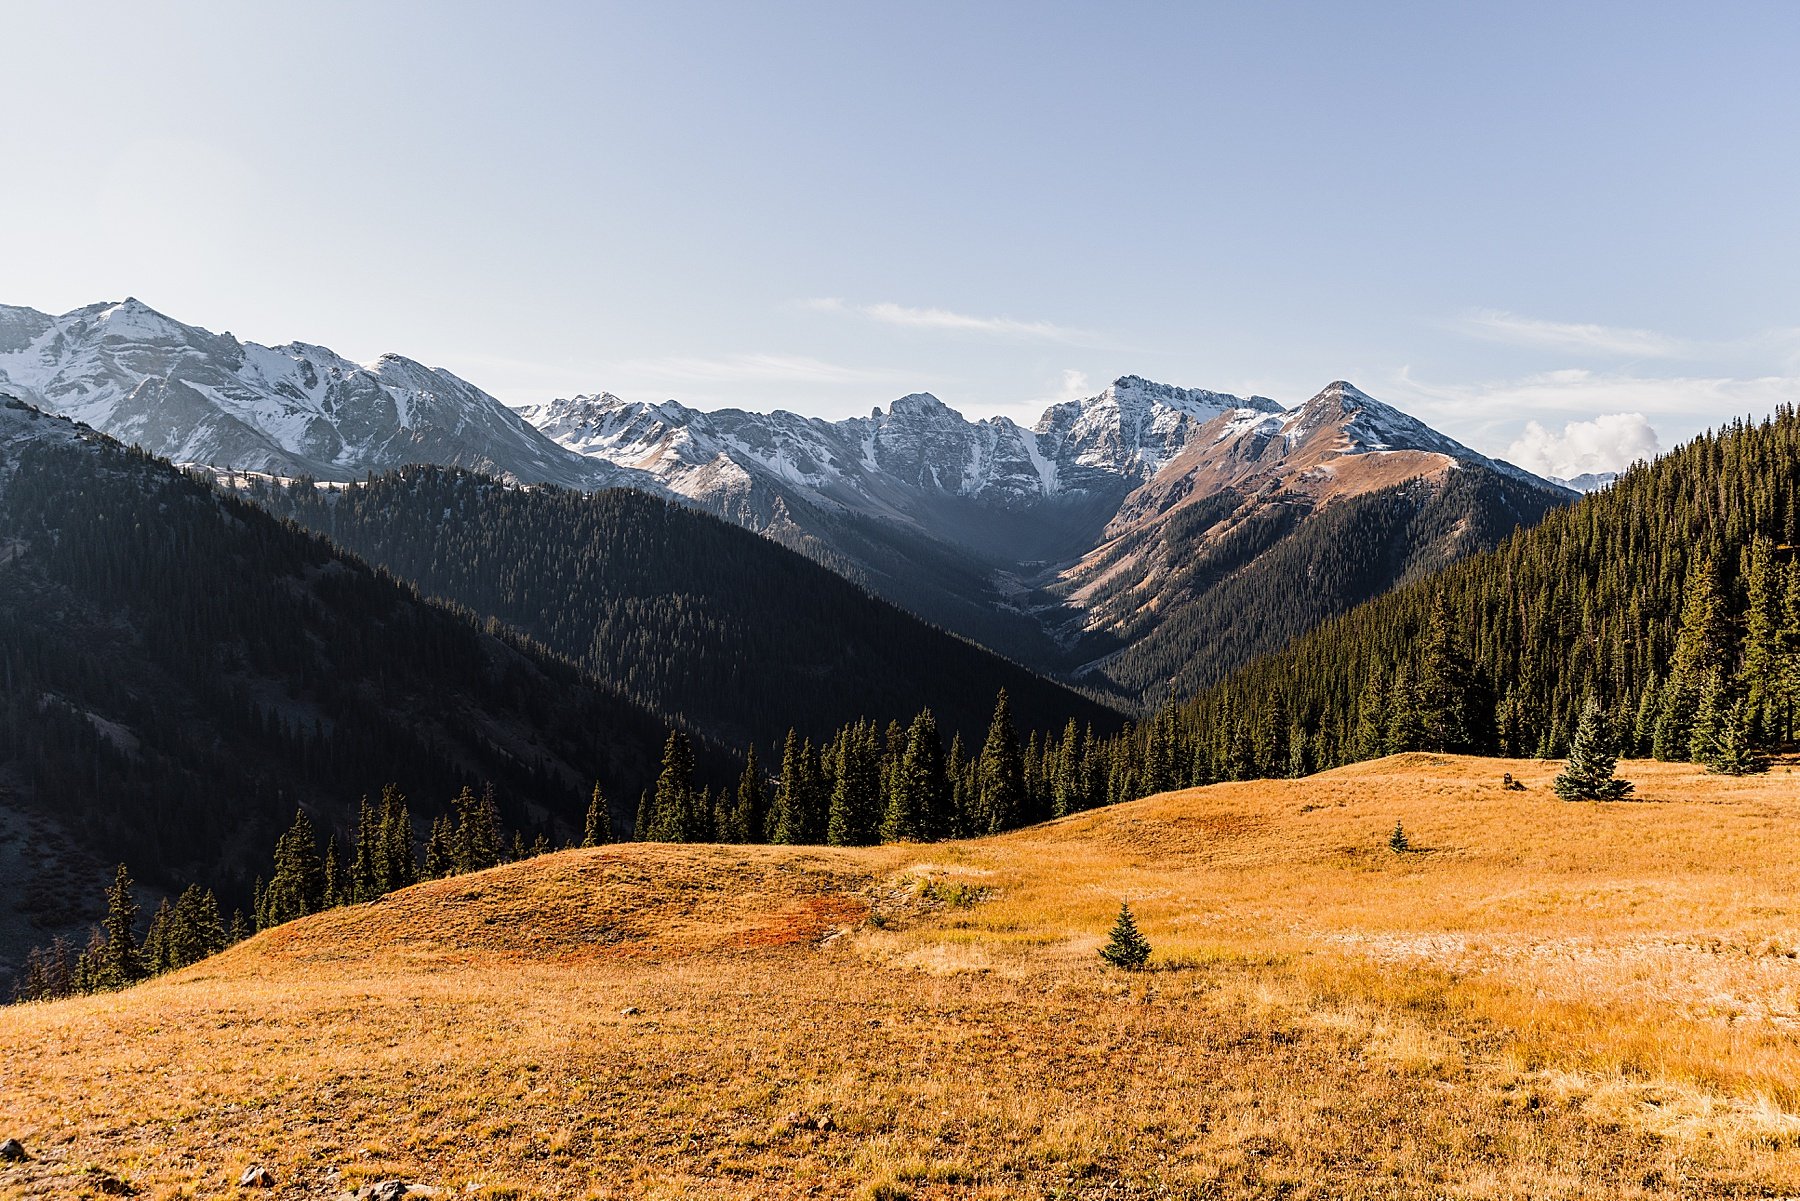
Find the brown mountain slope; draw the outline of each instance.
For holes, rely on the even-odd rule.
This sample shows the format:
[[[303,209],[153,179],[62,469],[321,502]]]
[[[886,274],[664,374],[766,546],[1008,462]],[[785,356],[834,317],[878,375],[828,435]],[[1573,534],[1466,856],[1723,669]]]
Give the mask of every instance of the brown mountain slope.
[[[1792,1048],[1800,871],[1787,852],[1800,828],[1791,774],[1728,782],[1673,765],[1626,764],[1647,804],[1563,805],[1547,792],[1554,764],[1410,755],[1296,781],[1225,785],[1153,798],[988,841],[854,851],[637,845],[571,852],[434,884],[275,930],[195,968],[123,994],[0,1010],[0,1117],[34,1159],[0,1167],[0,1194],[71,1197],[109,1174],[152,1196],[224,1197],[248,1163],[268,1165],[283,1197],[326,1196],[390,1176],[488,1197],[1076,1197],[1155,1196],[1648,1197],[1791,1194],[1800,1183],[1800,1072]],[[1093,954],[1124,895],[1158,951],[1143,975],[1104,970]],[[1417,851],[1387,849],[1397,819]],[[1528,791],[1499,788],[1510,770]]]

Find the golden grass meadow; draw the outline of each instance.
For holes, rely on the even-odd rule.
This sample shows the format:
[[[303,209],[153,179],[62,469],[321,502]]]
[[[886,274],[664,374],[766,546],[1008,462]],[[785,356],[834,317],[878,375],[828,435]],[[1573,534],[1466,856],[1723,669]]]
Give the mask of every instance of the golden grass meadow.
[[[438,882],[277,928],[185,971],[115,994],[0,1009],[0,1137],[19,1137],[33,1158],[0,1166],[0,1195],[59,1199],[127,1188],[146,1198],[230,1197],[248,1164],[269,1168],[277,1197],[332,1197],[390,1177],[484,1198],[1712,1197],[1800,1195],[1800,855],[1800,791],[1788,762],[1762,778],[1712,778],[1687,765],[1624,763],[1640,800],[1607,805],[1561,803],[1548,789],[1557,764],[1412,754],[1292,780],[1220,785],[1155,797],[987,840],[853,850],[632,844],[558,854]],[[1143,973],[1110,970],[1095,954],[1124,898],[1156,951]],[[1415,849],[1396,854],[1386,840],[1399,820]]]

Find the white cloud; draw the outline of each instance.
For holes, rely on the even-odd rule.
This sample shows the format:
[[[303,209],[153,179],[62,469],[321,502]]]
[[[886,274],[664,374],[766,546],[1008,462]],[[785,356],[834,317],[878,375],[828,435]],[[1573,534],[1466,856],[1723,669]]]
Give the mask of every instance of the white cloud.
[[[1567,422],[1558,434],[1536,421],[1528,421],[1521,437],[1513,442],[1505,458],[1518,465],[1541,475],[1569,478],[1591,472],[1619,471],[1637,460],[1653,458],[1660,448],[1657,433],[1643,413],[1631,412],[1600,415],[1590,420]]]
[[[1027,321],[1004,317],[977,316],[934,307],[910,307],[891,302],[868,304],[850,304],[839,298],[825,297],[801,301],[799,306],[813,311],[853,313],[880,323],[907,328],[978,334],[992,336],[1060,341],[1079,341],[1091,339],[1092,335],[1084,331],[1040,321]]]
[[[1431,384],[1402,369],[1382,388],[1382,395],[1440,430],[1485,453],[1511,458],[1519,454],[1518,442],[1530,443],[1529,428],[1533,422],[1551,431],[1567,423],[1579,424],[1624,415],[1642,415],[1655,429],[1661,445],[1672,446],[1708,428],[1715,428],[1737,417],[1761,418],[1780,404],[1800,403],[1800,375],[1647,377],[1627,373],[1566,369],[1516,378],[1454,385]],[[1609,471],[1630,462],[1629,457],[1606,467]]]
[[[1466,331],[1490,340],[1522,345],[1594,352],[1636,358],[1666,358],[1682,356],[1690,349],[1684,341],[1654,331],[1589,323],[1565,323],[1532,318],[1498,310],[1481,310],[1466,317],[1461,324]]]
[[[1082,399],[1094,394],[1090,386],[1086,373],[1072,369],[1065,369],[1062,373],[1062,387],[1057,399],[1063,401]]]

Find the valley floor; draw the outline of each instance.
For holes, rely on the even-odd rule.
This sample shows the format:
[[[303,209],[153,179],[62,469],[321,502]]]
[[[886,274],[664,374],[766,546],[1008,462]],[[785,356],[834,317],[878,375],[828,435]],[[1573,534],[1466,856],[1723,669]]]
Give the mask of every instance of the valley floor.
[[[121,994],[0,1009],[0,1137],[19,1137],[33,1159],[0,1167],[0,1195],[62,1198],[124,1180],[143,1197],[231,1197],[246,1165],[268,1166],[283,1197],[329,1196],[395,1176],[465,1195],[499,1197],[1682,1197],[1800,1193],[1800,791],[1788,765],[1747,781],[1705,777],[1687,766],[1627,763],[1639,803],[1563,804],[1548,791],[1555,764],[1411,755],[1295,780],[1177,792],[980,842],[854,850],[631,845],[556,855],[440,882],[275,929],[199,966]],[[1124,897],[1157,951],[1145,973],[1107,970],[1094,955]],[[1387,848],[1397,820],[1415,849]],[[1500,789],[1509,770],[1528,790]]]

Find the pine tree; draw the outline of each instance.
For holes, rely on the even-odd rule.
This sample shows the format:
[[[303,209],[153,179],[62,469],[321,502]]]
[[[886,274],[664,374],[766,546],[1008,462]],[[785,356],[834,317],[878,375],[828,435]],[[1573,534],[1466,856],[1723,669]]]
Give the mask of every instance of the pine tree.
[[[1785,726],[1782,634],[1784,581],[1781,571],[1774,561],[1775,547],[1770,538],[1753,535],[1745,552],[1744,580],[1746,599],[1741,667],[1741,677],[1754,731],[1758,737],[1778,736]]]
[[[881,817],[880,756],[875,726],[860,721],[841,732],[836,756],[837,768],[831,799],[826,834],[827,844],[837,846],[870,845],[878,840]]]
[[[181,894],[174,908],[174,920],[168,946],[171,967],[182,968],[223,950],[229,945],[215,894],[191,883]]]
[[[652,801],[652,825],[648,836],[655,841],[681,842],[703,841],[706,836],[700,825],[694,779],[695,763],[691,741],[683,731],[672,730],[666,742]]]
[[[439,814],[434,818],[425,853],[425,876],[431,879],[443,878],[456,872],[456,839],[454,822],[448,814]]]
[[[747,843],[762,842],[766,836],[764,830],[766,815],[765,791],[754,744],[747,751],[744,769],[740,776],[729,810],[729,823],[721,828],[720,841]]]
[[[471,787],[464,786],[452,803],[455,819],[451,850],[451,869],[458,874],[483,870],[497,865],[500,860],[500,834],[497,811],[491,787],[478,796]]]
[[[1123,902],[1111,931],[1109,941],[1098,953],[1106,963],[1123,970],[1134,971],[1141,970],[1147,962],[1152,951],[1150,944],[1141,934],[1127,903]]]
[[[166,895],[160,901],[157,909],[153,914],[142,948],[142,955],[148,974],[159,974],[170,970],[177,965],[173,962],[169,945],[174,916]]]
[[[950,798],[950,784],[945,768],[941,738],[932,712],[926,708],[915,718],[907,733],[904,754],[895,775],[881,829],[881,839],[886,842],[932,840],[944,825]]]
[[[824,834],[829,800],[818,753],[810,739],[801,741],[791,729],[784,745],[782,775],[771,811],[769,840],[773,843],[793,845],[809,845],[821,842]]]
[[[323,868],[322,891],[322,908],[329,908],[348,903],[352,900],[352,889],[349,882],[349,869],[344,866],[342,855],[337,837],[334,833],[327,838],[322,861]]]
[[[135,939],[135,927],[141,910],[133,895],[133,882],[125,865],[120,864],[106,895],[107,912],[102,924],[104,939],[91,959],[88,987],[95,991],[126,987],[149,974],[141,950]]]
[[[277,841],[274,856],[274,868],[259,908],[259,927],[266,928],[320,911],[324,904],[324,867],[313,827],[303,810],[297,810],[294,823]]]
[[[1769,769],[1769,758],[1757,747],[1755,711],[1747,697],[1741,697],[1731,704],[1717,724],[1714,737],[1707,757],[1701,760],[1712,773],[1735,776],[1763,773]]]
[[[638,805],[633,823],[632,838],[636,841],[650,841],[655,840],[654,832],[657,824],[657,816],[652,792],[647,789],[641,791]]]
[[[1424,749],[1428,735],[1422,713],[1422,701],[1417,677],[1408,665],[1403,664],[1395,671],[1388,695],[1388,721],[1384,742],[1388,753],[1396,754]]]
[[[388,890],[384,878],[381,849],[381,833],[378,829],[378,820],[366,794],[360,800],[349,879],[352,899],[358,903],[376,899]]]
[[[610,813],[600,784],[597,780],[593,787],[584,823],[582,846],[591,848],[607,844],[611,841]]]
[[[1583,800],[1612,801],[1623,799],[1634,789],[1631,782],[1619,779],[1615,775],[1617,759],[1610,723],[1598,699],[1591,695],[1585,700],[1580,721],[1563,771],[1553,780],[1553,789],[1560,798],[1569,801]]]
[[[1056,747],[1052,781],[1052,817],[1062,817],[1086,808],[1085,788],[1081,770],[1083,749],[1079,727],[1074,719],[1070,718]]]
[[[1391,722],[1388,690],[1381,672],[1373,672],[1364,680],[1357,707],[1357,721],[1353,753],[1357,759],[1364,760],[1379,758],[1389,753],[1388,733]]]
[[[1476,744],[1474,710],[1475,679],[1473,669],[1462,648],[1445,594],[1440,590],[1433,597],[1418,673],[1417,714],[1421,748],[1444,753],[1469,750]]]
[[[1632,750],[1639,755],[1650,755],[1653,750],[1657,720],[1661,707],[1661,684],[1656,674],[1653,670],[1647,678],[1639,696],[1631,738]]]
[[[1259,773],[1263,778],[1275,778],[1288,775],[1291,767],[1290,714],[1285,695],[1278,691],[1268,698],[1267,708],[1258,713],[1258,735],[1257,758]],[[1174,726],[1172,713],[1169,725]]]
[[[1733,690],[1721,670],[1715,669],[1707,674],[1700,689],[1699,700],[1691,722],[1687,757],[1690,761],[1711,767],[1718,760],[1721,746],[1725,739],[1734,702]]]
[[[1004,688],[999,691],[987,736],[977,763],[977,782],[978,804],[988,827],[983,833],[996,833],[1018,827],[1024,820],[1026,804],[1022,754],[1018,735],[1013,723],[1010,699]]]
[[[1396,824],[1388,839],[1388,847],[1396,853],[1405,853],[1411,850],[1410,840],[1404,831],[1402,823],[1397,820]]]
[[[1729,613],[1722,599],[1715,564],[1710,557],[1702,559],[1689,570],[1684,589],[1680,630],[1661,699],[1661,707],[1651,749],[1657,759],[1676,761],[1692,758],[1695,739],[1694,727],[1709,685],[1728,671],[1732,655],[1732,633]]]
[[[412,820],[406,799],[395,784],[389,782],[382,791],[378,838],[378,856],[381,867],[380,882],[385,892],[408,887],[418,881],[419,869],[414,844]],[[491,788],[487,800],[492,807]]]

